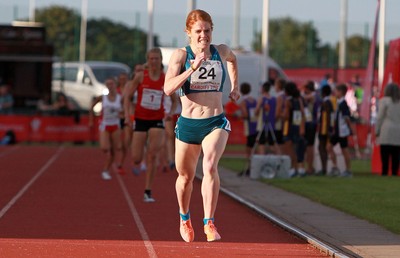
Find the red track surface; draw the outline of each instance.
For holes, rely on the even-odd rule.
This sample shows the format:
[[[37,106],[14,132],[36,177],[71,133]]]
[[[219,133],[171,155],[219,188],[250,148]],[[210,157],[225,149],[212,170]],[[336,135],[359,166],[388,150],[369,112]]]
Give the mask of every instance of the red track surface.
[[[72,147],[15,146],[0,148],[0,257],[186,257],[326,257],[322,253],[303,241],[274,225],[253,211],[237,203],[221,193],[216,216],[216,223],[223,241],[208,243],[202,230],[202,206],[199,181],[195,181],[191,210],[193,226],[196,234],[194,243],[184,243],[179,234],[179,217],[174,185],[176,174],[171,172],[165,173],[159,172],[156,176],[153,192],[156,203],[143,203],[144,174],[136,176],[130,173],[120,177],[114,173],[112,181],[103,181],[100,176],[103,156],[98,148],[84,147]],[[128,161],[125,167],[129,169]]]

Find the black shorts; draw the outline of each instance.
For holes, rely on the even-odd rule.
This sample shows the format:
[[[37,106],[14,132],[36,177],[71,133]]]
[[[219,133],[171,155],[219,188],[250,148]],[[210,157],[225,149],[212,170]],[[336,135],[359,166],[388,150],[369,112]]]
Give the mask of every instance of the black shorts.
[[[164,125],[163,120],[149,120],[135,119],[135,122],[134,131],[146,132],[150,130],[149,129],[153,128],[157,128],[164,129]]]
[[[313,146],[315,142],[317,128],[315,124],[306,124],[305,131],[305,138],[307,142],[307,146]]]
[[[338,135],[334,135],[330,137],[330,142],[332,146],[334,146],[338,143],[339,143],[341,148],[347,148],[348,146],[348,141],[347,137],[339,137]]]
[[[274,145],[274,141],[272,133],[269,129],[267,132],[267,136],[266,133],[266,131],[264,130],[261,135],[259,141],[260,145],[261,143],[262,145],[267,143],[267,141],[269,145]]]
[[[275,135],[277,144],[284,144],[283,135],[283,131],[281,130],[275,130],[274,133],[275,131]]]
[[[250,135],[246,137],[246,146],[252,148],[254,147],[256,142],[257,134],[252,134],[254,135]]]
[[[120,118],[120,128],[124,128],[126,126],[125,121],[125,119],[124,118]]]

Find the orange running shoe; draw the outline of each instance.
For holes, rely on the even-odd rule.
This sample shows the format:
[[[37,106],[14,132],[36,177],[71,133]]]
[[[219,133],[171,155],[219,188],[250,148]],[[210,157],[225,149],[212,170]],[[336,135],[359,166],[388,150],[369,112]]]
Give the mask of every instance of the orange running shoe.
[[[181,236],[185,242],[192,242],[194,239],[194,231],[192,226],[191,221],[190,219],[186,221],[185,221],[181,219],[180,222],[180,232]]]
[[[210,242],[220,240],[221,238],[220,234],[217,231],[217,229],[213,223],[212,220],[210,220],[206,223],[208,224],[204,226],[204,233],[205,233],[207,237],[207,241]]]

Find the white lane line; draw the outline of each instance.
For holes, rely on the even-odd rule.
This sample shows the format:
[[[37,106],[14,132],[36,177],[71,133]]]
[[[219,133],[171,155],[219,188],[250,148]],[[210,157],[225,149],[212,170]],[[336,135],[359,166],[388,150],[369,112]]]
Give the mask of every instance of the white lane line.
[[[8,155],[9,154],[19,149],[21,147],[18,145],[16,145],[12,147],[5,150],[4,152],[0,153],[0,158],[1,158]]]
[[[138,212],[134,205],[132,200],[126,187],[120,176],[117,176],[118,181],[120,185],[121,189],[124,194],[126,200],[130,209],[132,215],[141,235],[143,241],[148,253],[150,258],[157,258],[157,255],[152,244],[146,231],[142,221],[141,220]]]
[[[59,147],[56,152],[53,155],[45,164],[31,179],[14,197],[10,200],[6,206],[4,206],[0,212],[0,219],[4,216],[7,211],[12,207],[31,186],[47,169],[58,157],[61,153],[64,148],[65,147]]]

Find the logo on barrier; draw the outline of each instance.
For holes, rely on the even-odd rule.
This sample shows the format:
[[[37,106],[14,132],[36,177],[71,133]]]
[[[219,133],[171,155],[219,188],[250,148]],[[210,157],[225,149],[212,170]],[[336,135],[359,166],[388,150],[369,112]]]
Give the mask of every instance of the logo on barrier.
[[[31,122],[31,126],[32,130],[34,133],[38,132],[39,129],[41,125],[41,120],[38,118],[34,118]]]
[[[271,179],[276,177],[277,173],[278,170],[279,172],[280,167],[279,165],[268,163],[264,163],[261,168],[260,173],[260,177],[264,179]]]

